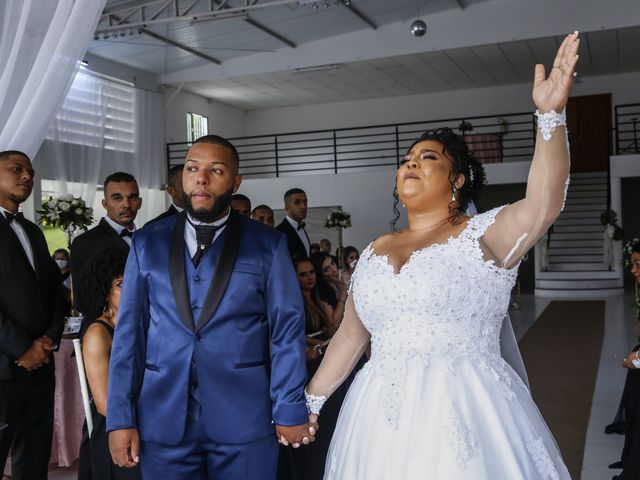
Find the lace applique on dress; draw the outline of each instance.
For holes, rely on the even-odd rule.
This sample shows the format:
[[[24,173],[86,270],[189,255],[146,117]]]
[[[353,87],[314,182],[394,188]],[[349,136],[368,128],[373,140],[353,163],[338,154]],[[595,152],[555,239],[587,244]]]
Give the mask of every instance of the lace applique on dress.
[[[444,243],[431,245],[413,252],[397,273],[386,256],[376,254],[371,244],[364,250],[352,279],[353,298],[359,317],[371,335],[372,357],[368,364],[371,373],[382,376],[384,386],[381,393],[387,419],[392,425],[397,426],[404,395],[408,360],[419,359],[426,369],[435,356],[444,358],[450,375],[456,375],[456,366],[459,360],[473,358],[493,366],[500,356],[499,339],[502,323],[517,274],[517,268],[506,270],[485,259],[478,240],[494,222],[500,207],[472,218],[460,234]],[[508,372],[503,374],[495,373],[509,396]],[[460,288],[469,284],[482,286],[482,288]]]
[[[529,438],[526,442],[527,449],[533,460],[541,480],[559,480],[560,477],[553,461],[543,442],[542,438],[538,437],[536,438]]]
[[[475,433],[471,426],[469,421],[462,415],[457,407],[452,403],[448,410],[447,418],[451,418],[451,423],[446,425],[444,433],[454,455],[457,465],[460,470],[464,470],[467,462],[475,452],[477,447],[477,441]]]

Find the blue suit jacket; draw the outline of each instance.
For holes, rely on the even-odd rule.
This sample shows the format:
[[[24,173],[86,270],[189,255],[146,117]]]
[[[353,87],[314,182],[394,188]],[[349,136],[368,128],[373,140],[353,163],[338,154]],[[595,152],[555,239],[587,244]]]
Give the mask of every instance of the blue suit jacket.
[[[274,434],[273,423],[281,425],[299,425],[308,421],[303,390],[306,380],[304,322],[304,308],[295,272],[291,262],[285,236],[257,222],[232,214],[222,236],[223,243],[218,257],[205,255],[197,270],[186,262],[191,262],[184,241],[185,212],[146,226],[134,235],[127,263],[110,363],[108,387],[107,430],[138,428],[142,439],[170,445],[178,444],[183,436],[186,422],[191,362],[196,359],[199,396],[205,430],[212,440],[224,443],[243,443]]]

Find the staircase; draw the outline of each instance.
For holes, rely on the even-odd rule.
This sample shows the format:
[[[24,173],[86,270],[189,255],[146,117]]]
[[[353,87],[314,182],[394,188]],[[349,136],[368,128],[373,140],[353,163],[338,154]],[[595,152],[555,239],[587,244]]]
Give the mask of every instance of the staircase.
[[[549,271],[536,271],[535,294],[548,297],[579,298],[599,297],[622,292],[623,282],[620,271],[610,270],[604,263],[603,240],[603,228],[600,223],[600,214],[607,208],[607,179],[606,172],[573,173],[564,210],[556,221],[551,231],[548,251]]]

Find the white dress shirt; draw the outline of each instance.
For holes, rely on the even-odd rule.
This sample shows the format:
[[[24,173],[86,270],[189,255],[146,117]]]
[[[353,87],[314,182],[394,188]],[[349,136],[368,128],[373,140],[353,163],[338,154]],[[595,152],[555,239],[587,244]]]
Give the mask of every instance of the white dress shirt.
[[[119,235],[119,237],[124,229],[125,231],[125,227],[119,224],[107,216],[102,217],[106,220],[106,221],[116,232]],[[125,237],[120,237],[130,246],[131,244],[131,237],[127,236],[123,236]],[[133,230],[131,230],[132,233],[135,232],[137,227],[133,223]]]
[[[292,226],[296,232],[305,247],[306,252],[308,257],[310,254],[310,241],[308,236],[304,228],[298,229],[299,223],[288,215],[285,218]]]
[[[193,258],[197,250],[197,238],[195,229],[193,225],[200,225],[217,226],[222,224],[227,221],[232,210],[229,207],[228,213],[223,217],[211,223],[202,222],[194,218],[189,214],[187,214],[188,220],[185,224],[184,239],[189,252],[190,257]],[[219,236],[226,227],[226,225],[215,232],[212,244],[216,241]]]
[[[24,229],[17,220],[15,220],[10,223],[11,228],[13,229],[17,236],[26,254],[33,269],[35,270],[35,266],[33,252],[30,242],[26,233]],[[10,212],[1,206],[0,209],[2,213],[6,220],[5,212]]]

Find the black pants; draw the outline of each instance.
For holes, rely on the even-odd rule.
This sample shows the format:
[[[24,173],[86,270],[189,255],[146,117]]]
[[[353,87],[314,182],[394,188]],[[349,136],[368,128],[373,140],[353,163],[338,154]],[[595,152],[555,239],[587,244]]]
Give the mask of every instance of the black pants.
[[[55,378],[53,365],[47,365],[33,372],[20,372],[18,378],[6,381],[0,381],[0,423],[7,423],[8,427],[0,431],[0,466],[4,470],[9,450],[11,450],[12,476],[13,480],[46,480],[51,450],[53,426]]]

